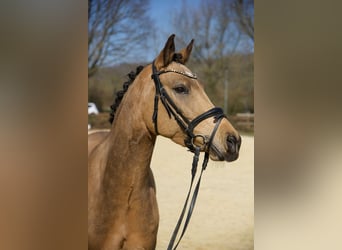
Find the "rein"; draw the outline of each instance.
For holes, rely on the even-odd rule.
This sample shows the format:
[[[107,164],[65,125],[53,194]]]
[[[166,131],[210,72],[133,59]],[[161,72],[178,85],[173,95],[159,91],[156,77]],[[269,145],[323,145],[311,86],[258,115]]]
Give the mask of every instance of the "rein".
[[[152,118],[154,125],[156,134],[159,135],[157,122],[158,116],[158,104],[160,99],[170,118],[173,116],[177,123],[187,136],[187,137],[184,141],[189,150],[194,153],[191,172],[191,180],[189,190],[181,213],[169,243],[167,250],[175,250],[178,246],[186,230],[196,203],[203,171],[205,170],[209,159],[209,153],[211,145],[219,126],[222,120],[225,116],[222,109],[218,107],[215,107],[198,116],[191,121],[186,118],[167,93],[160,80],[159,75],[170,72],[180,74],[193,79],[197,78],[196,76],[189,73],[185,73],[173,70],[166,70],[158,72],[153,61],[152,66],[152,79],[154,80],[156,92],[154,102],[154,110]],[[195,145],[196,138],[202,138],[204,146],[202,149],[205,153],[200,174],[196,185],[192,195],[191,200],[181,234],[176,244],[175,241],[186,211],[196,174],[201,148],[200,146]],[[215,126],[210,136],[209,141],[206,136],[194,134],[194,130],[197,125],[210,117],[214,117]]]

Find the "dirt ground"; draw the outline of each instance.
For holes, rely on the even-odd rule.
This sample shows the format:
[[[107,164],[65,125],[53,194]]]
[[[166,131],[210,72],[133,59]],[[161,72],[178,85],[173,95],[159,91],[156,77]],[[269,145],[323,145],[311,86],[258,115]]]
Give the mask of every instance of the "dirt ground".
[[[201,185],[195,209],[187,230],[178,249],[205,250],[248,250],[253,249],[254,241],[254,136],[243,136],[240,157],[237,161],[230,163],[217,162],[209,161],[208,167],[203,173]],[[158,236],[157,249],[166,249],[184,203],[190,182],[192,155],[183,148],[164,138],[158,137],[152,160],[152,166],[157,188],[157,197],[160,215],[160,222]]]

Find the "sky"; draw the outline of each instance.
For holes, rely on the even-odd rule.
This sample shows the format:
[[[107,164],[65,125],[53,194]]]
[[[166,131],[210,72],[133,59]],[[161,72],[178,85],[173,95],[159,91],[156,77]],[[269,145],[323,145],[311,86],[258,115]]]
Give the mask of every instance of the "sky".
[[[153,19],[161,21],[162,20],[166,17],[168,13],[172,12],[173,9],[176,9],[182,5],[182,2],[184,2],[184,0],[150,0],[150,13]],[[193,1],[195,3],[200,1]]]
[[[168,37],[173,33],[177,35],[177,31],[174,30],[171,25],[172,21],[172,13],[176,10],[180,8],[185,1],[183,0],[150,0],[150,6],[149,13],[156,27],[157,33],[156,31],[157,36],[156,39],[151,41],[149,47],[152,48],[148,50],[147,61],[152,61],[163,47]],[[202,0],[191,0],[190,2],[186,1],[187,3],[191,3],[192,6],[199,6],[201,1]]]
[[[150,0],[150,3],[148,13],[150,16],[155,27],[155,37],[149,37],[147,40],[147,49],[142,52],[144,53],[139,52],[139,57],[141,62],[152,62],[153,60],[158,54],[162,49],[166,42],[168,37],[172,34],[178,35],[172,24],[173,13],[177,11],[182,8],[185,3],[192,8],[198,8],[201,4],[202,0]],[[177,50],[177,43],[176,48]],[[196,39],[196,37],[193,38]]]

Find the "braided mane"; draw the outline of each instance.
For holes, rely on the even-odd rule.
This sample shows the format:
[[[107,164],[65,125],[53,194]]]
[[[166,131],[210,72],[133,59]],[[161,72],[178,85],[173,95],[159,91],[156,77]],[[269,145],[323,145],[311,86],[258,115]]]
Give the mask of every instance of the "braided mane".
[[[118,91],[117,90],[116,97],[114,103],[110,106],[111,110],[110,115],[109,122],[112,124],[114,120],[116,111],[120,104],[124,95],[127,91],[129,87],[133,82],[138,74],[141,72],[144,67],[144,66],[139,65],[136,69],[136,72],[132,71],[129,73],[127,75],[129,79],[125,82],[123,84],[123,89]],[[179,53],[175,53],[173,56],[172,61],[174,61],[180,63],[181,63],[182,55]]]
[[[115,117],[115,113],[121,102],[124,95],[127,91],[129,87],[133,82],[138,74],[141,72],[144,67],[140,65],[136,68],[136,72],[132,71],[129,73],[127,75],[129,79],[125,82],[123,84],[123,89],[118,91],[116,94],[116,97],[114,103],[110,106],[111,110],[110,115],[109,122],[112,124]]]

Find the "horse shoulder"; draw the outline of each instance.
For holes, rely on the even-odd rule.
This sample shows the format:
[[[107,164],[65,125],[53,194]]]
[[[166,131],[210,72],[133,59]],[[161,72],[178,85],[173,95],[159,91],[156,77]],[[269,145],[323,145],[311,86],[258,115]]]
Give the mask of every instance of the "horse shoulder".
[[[94,149],[96,147],[102,142],[103,142],[106,137],[108,136],[109,132],[109,130],[99,130],[101,131],[96,131],[89,134],[88,135],[88,158],[90,154]]]

